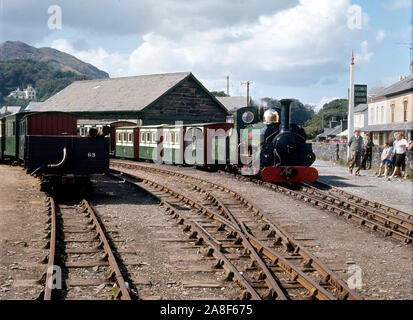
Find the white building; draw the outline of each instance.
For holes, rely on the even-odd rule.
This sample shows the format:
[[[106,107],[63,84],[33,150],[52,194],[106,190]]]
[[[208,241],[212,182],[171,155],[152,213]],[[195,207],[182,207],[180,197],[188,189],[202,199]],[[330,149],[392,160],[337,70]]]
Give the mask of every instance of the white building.
[[[368,105],[366,104],[360,104],[354,108],[354,128],[356,129],[360,129],[368,125]]]
[[[19,99],[32,100],[36,98],[36,90],[30,85],[28,85],[26,89],[22,90],[19,89],[21,88],[18,88],[10,93],[8,97],[12,97],[16,99]]]

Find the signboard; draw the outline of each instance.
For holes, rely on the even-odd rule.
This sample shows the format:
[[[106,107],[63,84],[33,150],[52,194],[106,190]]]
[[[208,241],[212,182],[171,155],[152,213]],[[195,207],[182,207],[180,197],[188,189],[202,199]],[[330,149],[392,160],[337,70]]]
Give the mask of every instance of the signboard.
[[[355,84],[354,87],[354,106],[356,106],[360,104],[367,104],[367,85],[359,84]]]

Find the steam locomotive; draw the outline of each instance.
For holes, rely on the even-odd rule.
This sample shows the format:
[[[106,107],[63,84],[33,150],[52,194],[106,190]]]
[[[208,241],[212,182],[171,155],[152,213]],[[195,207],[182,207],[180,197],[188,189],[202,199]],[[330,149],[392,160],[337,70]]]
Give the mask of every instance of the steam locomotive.
[[[312,182],[317,180],[318,176],[317,170],[311,166],[315,160],[315,155],[312,151],[312,145],[307,143],[305,130],[297,125],[290,123],[291,107],[292,100],[285,99],[281,101],[281,108],[280,112],[274,109],[264,110],[257,107],[247,107],[237,110],[231,122],[221,123],[211,123],[168,125],[117,127],[115,133],[116,137],[115,157],[120,158],[151,161],[159,163],[182,164],[211,168],[223,167],[228,170],[235,170],[244,175],[255,176],[260,176],[264,181],[280,183]]]

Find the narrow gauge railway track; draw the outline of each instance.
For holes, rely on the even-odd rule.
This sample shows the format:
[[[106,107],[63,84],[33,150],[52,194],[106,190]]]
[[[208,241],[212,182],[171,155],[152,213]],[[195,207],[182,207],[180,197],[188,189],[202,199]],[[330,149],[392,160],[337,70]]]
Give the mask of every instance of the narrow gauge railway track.
[[[413,215],[402,211],[377,202],[368,200],[357,196],[343,190],[320,181],[317,181],[311,185],[319,189],[326,190],[338,194],[347,199],[352,200],[358,203],[362,203],[363,205],[367,207],[396,215],[413,221]]]
[[[374,231],[380,232],[386,237],[390,237],[402,242],[409,244],[413,244],[413,218],[410,214],[394,208],[356,196],[334,187],[330,189],[323,190],[331,186],[323,183],[311,184],[301,184],[296,187],[292,187],[269,183],[257,179],[245,177],[240,175],[226,172],[221,172],[240,179],[252,182],[274,191],[281,192],[312,204],[326,210],[355,221],[362,225],[367,227]],[[323,186],[324,189],[317,188],[317,184]]]
[[[47,261],[47,270],[45,276],[45,287],[42,295],[44,300],[61,299],[114,299],[131,300],[127,285],[121,272],[116,258],[106,235],[106,231],[100,220],[94,207],[85,199],[78,205],[66,205],[58,204],[54,198],[50,197],[48,205],[50,215],[48,240],[49,253]],[[57,284],[54,279],[58,273],[54,272],[57,265],[61,271],[62,285]]]
[[[277,225],[273,223],[252,203],[240,195],[226,188],[201,179],[171,171],[117,161],[111,164],[119,171],[125,180],[136,179],[143,181],[154,192],[163,192],[160,201],[167,211],[180,223],[184,225],[184,230],[190,233],[193,238],[209,247],[209,254],[213,254],[218,260],[218,264],[227,270],[229,278],[235,278],[244,290],[243,297],[257,299],[360,299],[358,295],[353,292],[326,266]],[[192,191],[186,191],[185,195],[173,190],[166,186],[148,179],[136,174],[136,170],[142,170],[153,174],[168,175],[173,177],[190,181],[187,185]],[[178,212],[177,207],[178,203],[184,203],[198,211],[198,216],[190,217],[184,212]],[[224,259],[227,253],[236,254],[237,252],[250,259],[249,264],[240,265],[238,260]],[[205,226],[197,220],[201,218],[209,218],[209,225]],[[211,226],[212,221],[216,226]]]

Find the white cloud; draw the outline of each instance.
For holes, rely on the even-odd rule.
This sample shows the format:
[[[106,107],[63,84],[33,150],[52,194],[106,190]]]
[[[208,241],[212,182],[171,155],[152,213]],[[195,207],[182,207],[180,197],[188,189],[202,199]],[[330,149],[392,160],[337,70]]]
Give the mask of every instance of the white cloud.
[[[67,52],[108,72],[113,77],[163,72],[192,71],[208,85],[216,82],[230,74],[232,81],[252,80],[261,85],[277,85],[306,86],[318,83],[321,79],[346,70],[348,58],[348,44],[340,39],[349,39],[353,31],[347,27],[347,9],[350,4],[349,0],[301,0],[297,6],[266,15],[261,15],[256,20],[230,26],[199,29],[187,29],[178,37],[169,37],[161,32],[149,32],[143,35],[141,44],[129,54],[109,53],[103,49],[76,50],[64,39],[54,41],[52,47]],[[356,56],[358,63],[368,63],[373,55],[369,50],[367,41],[363,41]]]
[[[376,37],[376,39],[377,43],[381,43],[386,37],[387,36],[386,32],[382,29],[380,29],[377,34]]]
[[[361,65],[368,64],[370,61],[374,53],[370,51],[369,50],[369,46],[368,41],[365,40],[361,42],[360,47],[360,52],[355,54],[355,61],[356,65]]]
[[[324,97],[320,98],[322,99],[317,103],[310,103],[310,105],[315,105],[315,112],[317,112],[322,109],[323,105],[337,99],[342,99],[338,97],[334,97],[332,98],[324,96]]]
[[[385,9],[390,11],[397,10],[405,8],[409,8],[413,5],[412,4],[411,0],[390,0],[383,4],[383,6]]]

